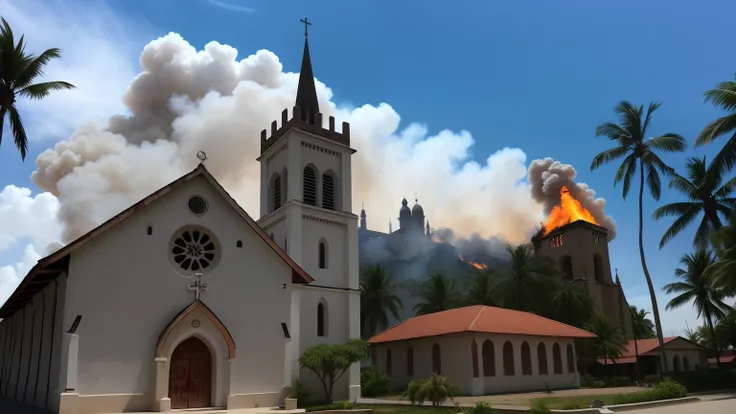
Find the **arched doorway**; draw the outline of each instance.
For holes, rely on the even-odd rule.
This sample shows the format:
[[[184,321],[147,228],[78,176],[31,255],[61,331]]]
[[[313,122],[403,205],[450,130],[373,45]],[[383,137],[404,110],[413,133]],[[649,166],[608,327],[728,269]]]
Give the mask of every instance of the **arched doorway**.
[[[173,352],[170,363],[169,384],[169,397],[171,401],[171,409],[211,407],[212,373],[212,358],[209,348],[199,339],[194,336],[180,343]]]

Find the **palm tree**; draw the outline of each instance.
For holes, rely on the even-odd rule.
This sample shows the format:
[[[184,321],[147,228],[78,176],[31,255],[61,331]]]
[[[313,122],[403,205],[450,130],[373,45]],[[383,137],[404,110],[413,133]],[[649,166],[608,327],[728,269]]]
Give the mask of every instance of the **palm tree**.
[[[708,90],[704,93],[705,103],[711,102],[716,106],[730,114],[717,119],[708,124],[699,135],[696,140],[695,145],[699,146],[707,144],[721,136],[733,133],[717,156],[714,159],[713,163],[726,171],[730,171],[736,162],[736,74],[733,81],[720,82],[715,89]]]
[[[644,309],[639,309],[635,306],[630,306],[630,311],[632,315],[633,329],[634,336],[638,339],[647,339],[656,337],[654,327],[654,323],[646,316],[650,313]]]
[[[561,280],[556,283],[556,287],[552,292],[549,299],[549,313],[545,315],[550,318],[567,324],[572,326],[583,327],[590,319],[594,314],[594,305],[592,300],[586,289],[572,282]]]
[[[503,306],[506,308],[533,312],[539,314],[544,313],[549,302],[549,293],[554,291],[556,281],[555,277],[560,273],[555,269],[553,261],[549,257],[533,255],[531,245],[525,244],[506,246],[511,258],[511,268],[497,270],[499,279],[497,286],[497,290]]]
[[[694,237],[693,244],[699,248],[707,248],[712,232],[720,229],[723,225],[719,214],[729,214],[736,206],[736,198],[731,197],[731,193],[736,189],[736,176],[722,185],[723,179],[722,168],[713,162],[707,165],[705,156],[701,159],[692,157],[688,159],[686,166],[688,178],[675,173],[670,183],[670,187],[675,189],[686,197],[690,201],[677,202],[664,205],[658,208],[653,214],[654,219],[660,219],[667,216],[673,216],[677,218],[663,236],[660,243],[660,249],[690,224],[697,219],[701,212],[704,214]]]
[[[434,274],[421,284],[419,294],[420,301],[414,308],[416,315],[422,315],[457,308],[461,301],[461,297],[454,280],[449,279],[440,274]]]
[[[716,285],[728,296],[732,296],[736,295],[736,213],[732,213],[727,216],[727,225],[712,234],[711,242],[719,260],[708,268],[706,272],[713,280]]]
[[[697,344],[701,344],[702,346],[702,340],[699,332],[697,331],[700,329],[693,330],[689,328],[688,327],[685,331],[686,338],[690,341]]]
[[[585,325],[585,329],[597,336],[591,340],[598,356],[604,357],[604,365],[607,365],[608,359],[615,359],[621,356],[626,346],[627,342],[622,333],[620,327],[604,314],[599,314],[593,318],[590,322]]]
[[[363,272],[363,279],[360,283],[361,295],[361,322],[362,332],[365,337],[369,337],[380,331],[387,329],[389,325],[389,315],[398,321],[402,308],[402,304],[397,294],[398,286],[393,280],[393,276],[380,265],[366,267]]]
[[[0,36],[0,145],[2,140],[4,120],[7,113],[15,144],[21,154],[22,159],[25,159],[28,149],[28,139],[18,111],[15,105],[17,97],[41,100],[49,96],[51,91],[76,88],[72,84],[62,81],[52,81],[37,83],[32,83],[38,78],[42,77],[44,67],[53,59],[60,58],[60,50],[56,48],[49,49],[37,56],[25,53],[25,45],[24,39],[22,35],[16,44],[11,27],[5,19],[1,19]]]
[[[646,186],[654,200],[659,200],[661,193],[661,184],[659,173],[671,175],[675,172],[659,158],[655,151],[674,152],[682,152],[685,148],[685,140],[679,135],[671,132],[652,138],[647,138],[647,131],[652,115],[659,108],[660,103],[650,103],[645,116],[643,106],[636,107],[629,102],[623,101],[614,110],[620,117],[620,125],[609,122],[600,125],[596,130],[596,136],[605,136],[616,143],[615,147],[602,152],[594,157],[590,167],[593,171],[606,163],[625,157],[614,178],[614,185],[623,182],[623,198],[627,197],[635,174],[639,169],[640,183],[638,203],[639,237],[639,250],[642,267],[649,290],[658,340],[662,354],[662,373],[667,372],[667,366],[661,325],[655,290],[647,267],[643,242],[643,200],[646,172]]]
[[[668,284],[662,288],[668,294],[679,293],[665,306],[667,310],[678,308],[691,302],[696,310],[698,318],[704,317],[708,325],[712,347],[716,354],[718,365],[721,361],[718,357],[718,349],[713,321],[713,319],[719,320],[725,317],[726,312],[731,308],[722,301],[726,297],[721,290],[717,289],[706,269],[716,262],[714,254],[706,250],[702,249],[692,254],[686,254],[680,260],[680,264],[685,268],[676,268],[675,277],[681,281]]]
[[[495,287],[493,279],[494,273],[493,269],[483,269],[476,272],[468,288],[468,290],[465,296],[465,301],[468,306],[477,305],[494,306],[498,306],[498,299],[495,291]]]

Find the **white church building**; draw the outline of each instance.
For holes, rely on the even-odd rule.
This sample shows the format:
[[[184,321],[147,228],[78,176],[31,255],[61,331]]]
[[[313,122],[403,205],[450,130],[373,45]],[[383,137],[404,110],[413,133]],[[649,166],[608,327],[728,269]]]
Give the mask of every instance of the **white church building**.
[[[308,46],[306,40],[296,102],[290,119],[285,109],[279,126],[275,121],[261,136],[261,218],[256,222],[229,196],[202,164],[48,257],[40,259],[0,310],[0,397],[65,414],[153,411],[207,407],[245,408],[281,406],[293,379],[299,377],[316,396],[322,389],[313,373],[299,370],[298,358],[306,348],[321,343],[338,344],[360,336],[359,318],[358,217],[351,212],[351,156],[349,124],[343,123],[339,133],[331,116],[324,126],[319,110]],[[359,367],[356,363],[335,387],[334,399],[359,399]]]

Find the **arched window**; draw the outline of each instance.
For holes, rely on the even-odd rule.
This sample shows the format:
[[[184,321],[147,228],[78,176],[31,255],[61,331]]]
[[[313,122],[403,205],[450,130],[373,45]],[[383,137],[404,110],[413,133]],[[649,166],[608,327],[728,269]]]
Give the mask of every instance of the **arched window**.
[[[279,209],[282,204],[282,183],[281,176],[277,175],[274,181],[273,196],[273,200],[274,210]]]
[[[503,346],[503,359],[504,375],[511,376],[515,375],[514,358],[514,352],[512,343],[507,340]]]
[[[319,243],[318,260],[320,269],[326,269],[327,267],[327,246],[325,241],[321,240]]]
[[[482,346],[483,368],[483,373],[484,377],[495,376],[495,350],[493,342],[489,340],[485,340]]]
[[[479,375],[478,354],[478,348],[475,339],[472,339],[471,346],[472,365],[473,377],[478,379]]]
[[[688,357],[687,356],[683,356],[683,369],[684,371],[688,371],[690,370],[690,366]]]
[[[561,357],[561,351],[560,347],[558,343],[554,343],[552,351],[553,355],[553,362],[554,374],[561,374],[563,373]]]
[[[414,370],[414,359],[413,348],[409,347],[406,352],[406,370],[407,376],[413,376]]]
[[[571,256],[567,255],[563,255],[560,259],[560,264],[562,272],[565,276],[566,279],[570,281],[574,279],[573,272],[573,267],[572,260]]]
[[[547,358],[546,347],[544,343],[540,342],[537,347],[538,361],[539,375],[548,375],[548,363]]]
[[[530,348],[529,344],[525,340],[521,346],[521,355],[522,371],[522,375],[532,375],[532,366]]]
[[[680,370],[680,359],[678,355],[675,355],[673,358],[673,368],[674,372],[679,372]]]
[[[576,366],[574,352],[572,344],[568,344],[566,348],[566,352],[567,362],[568,373],[575,373],[576,371]]]
[[[333,176],[328,173],[322,174],[322,207],[331,210],[335,210],[335,181]]]
[[[441,352],[440,347],[438,344],[434,344],[432,348],[432,369],[434,373],[440,374],[442,373],[441,368]]]
[[[316,206],[316,195],[317,185],[316,174],[314,168],[310,166],[305,166],[303,173],[303,203],[306,204]]]
[[[602,282],[604,278],[603,262],[602,258],[600,254],[596,253],[593,257],[594,265],[594,275],[596,282]]]
[[[328,318],[327,311],[325,304],[322,299],[317,306],[317,337],[323,337],[327,336],[327,322]]]
[[[391,375],[392,371],[392,354],[390,349],[386,349],[386,371],[387,375]]]

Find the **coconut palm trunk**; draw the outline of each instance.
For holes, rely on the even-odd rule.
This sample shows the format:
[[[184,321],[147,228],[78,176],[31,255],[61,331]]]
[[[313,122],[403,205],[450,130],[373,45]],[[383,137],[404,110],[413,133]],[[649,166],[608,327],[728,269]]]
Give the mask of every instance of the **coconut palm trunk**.
[[[642,267],[649,291],[652,304],[653,316],[661,354],[660,371],[660,377],[667,371],[667,361],[664,348],[664,342],[655,290],[648,270],[645,257],[643,241],[643,212],[644,178],[644,166],[641,162],[640,175],[639,208],[639,248]]]
[[[633,323],[633,314],[629,313],[632,317],[633,338],[635,347],[635,370],[634,374],[636,379],[640,378],[639,355],[638,351],[637,334],[637,328]]]
[[[705,311],[704,309],[706,319],[709,329],[711,336],[711,342],[714,350],[716,354],[716,359],[717,365],[720,370],[721,364],[719,354],[720,354],[717,343],[716,336],[711,314],[710,309],[706,307]]]

